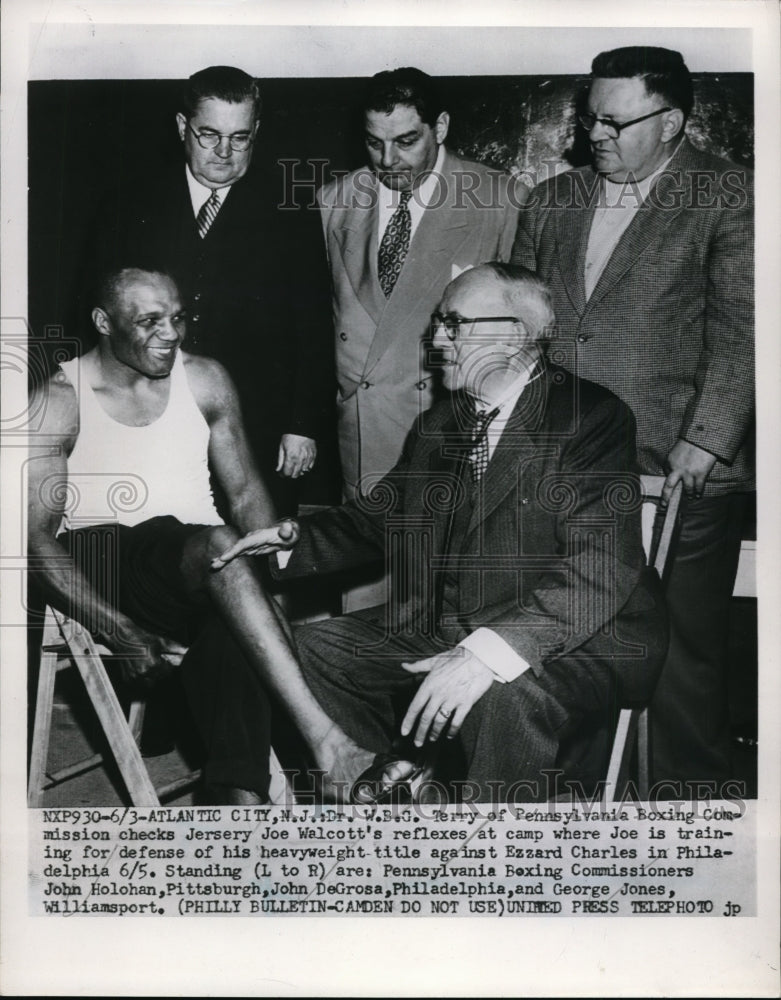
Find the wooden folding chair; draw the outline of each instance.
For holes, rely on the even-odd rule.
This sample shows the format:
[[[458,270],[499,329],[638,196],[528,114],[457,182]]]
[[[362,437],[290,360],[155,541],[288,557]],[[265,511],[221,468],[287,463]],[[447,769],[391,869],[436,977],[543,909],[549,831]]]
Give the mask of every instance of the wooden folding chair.
[[[127,719],[108,675],[102,656],[110,655],[110,650],[97,644],[88,630],[79,623],[49,606],[46,611],[34,718],[28,792],[28,806],[41,807],[45,790],[102,765],[103,754],[94,754],[56,770],[47,769],[56,673],[71,667],[77,668],[133,806],[153,806],[196,783],[202,774],[196,769],[164,785],[154,787],[138,746],[143,724],[145,705],[144,700],[133,700]],[[271,804],[289,805],[294,801],[291,789],[273,748],[269,760],[271,780],[269,794]]]
[[[647,800],[650,786],[649,707],[621,707],[617,723],[607,772],[606,789],[609,801],[618,801],[619,789],[629,771],[632,753],[636,752],[638,777],[637,788],[641,800]],[[678,483],[666,508],[662,509],[659,504],[666,477],[640,476],[643,495],[643,543],[649,564],[655,568],[664,588],[669,570],[668,564],[677,524],[682,492],[682,482]]]
[[[103,764],[103,754],[94,754],[56,770],[47,770],[55,683],[58,672],[74,666],[78,671],[125,786],[132,806],[152,806],[193,784],[200,778],[200,772],[193,771],[159,788],[154,787],[138,746],[144,717],[145,701],[134,700],[126,717],[109,677],[102,657],[111,654],[106,647],[97,645],[89,631],[77,622],[49,606],[46,610],[34,718],[28,792],[28,805],[35,808],[42,805],[44,792],[55,785],[75,777]]]

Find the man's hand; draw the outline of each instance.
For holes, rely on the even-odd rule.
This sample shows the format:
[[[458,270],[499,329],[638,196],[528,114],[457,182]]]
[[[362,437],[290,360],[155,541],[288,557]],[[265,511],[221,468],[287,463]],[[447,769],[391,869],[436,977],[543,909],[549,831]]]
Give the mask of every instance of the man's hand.
[[[447,737],[452,738],[458,733],[469,711],[495,680],[493,672],[476,655],[461,647],[414,663],[402,663],[403,668],[412,673],[427,674],[415,695],[402,722],[401,732],[404,737],[415,730],[414,741],[416,746],[422,746],[426,740],[436,741],[447,725]]]
[[[688,498],[701,498],[706,480],[716,462],[716,456],[706,450],[683,439],[678,439],[667,457],[668,474],[662,491],[661,504],[666,506],[677,483],[682,480],[685,493]]]
[[[317,452],[316,442],[310,438],[290,433],[282,435],[279,447],[277,470],[283,477],[292,478],[297,478],[311,470],[315,463]]]
[[[300,532],[298,523],[291,519],[285,519],[279,523],[247,533],[232,546],[220,555],[212,560],[211,565],[212,570],[219,570],[232,560],[240,556],[257,555],[267,555],[282,550],[290,549],[297,543]]]
[[[119,625],[117,633],[108,637],[106,643],[113,655],[122,658],[122,674],[126,681],[148,688],[171,672],[174,667],[179,665],[187,649],[173,640],[161,637],[137,626],[130,620],[126,620]]]

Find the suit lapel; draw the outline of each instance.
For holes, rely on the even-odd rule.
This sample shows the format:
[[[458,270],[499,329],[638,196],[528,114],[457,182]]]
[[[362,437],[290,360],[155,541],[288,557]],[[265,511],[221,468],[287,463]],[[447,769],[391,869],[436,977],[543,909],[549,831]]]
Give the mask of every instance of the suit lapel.
[[[505,427],[479,486],[473,512],[467,531],[468,536],[474,532],[519,484],[520,472],[524,463],[538,452],[538,447],[535,434],[541,427],[547,412],[550,387],[550,373],[544,368],[540,376],[529,383],[521,394]]]
[[[654,243],[674,222],[682,210],[684,199],[680,197],[681,182],[673,175],[678,172],[685,173],[689,148],[688,141],[683,139],[680,147],[652,189],[653,195],[644,202],[637,211],[632,221],[620,238],[588,302],[587,310],[591,309],[613,289],[646,249]]]
[[[165,239],[172,243],[176,240],[180,244],[200,247],[200,239],[184,166],[178,163],[176,169],[171,175],[170,183],[161,185],[160,191],[165,193],[164,200],[151,200],[142,207],[142,216],[145,225],[153,231],[158,228],[165,233]],[[160,225],[161,215],[165,225]]]
[[[431,200],[432,207],[424,211],[414,234],[406,260],[391,296],[386,301],[376,280],[376,229],[374,253],[375,283],[384,304],[382,317],[369,351],[365,370],[367,375],[392,344],[399,330],[408,323],[410,304],[425,299],[436,302],[451,278],[452,263],[470,231],[468,214],[451,204],[454,192],[460,190],[454,168],[458,161],[446,152],[439,187],[434,190]]]
[[[582,315],[586,308],[585,279],[585,260],[589,235],[597,201],[596,188],[599,179],[589,167],[581,171],[566,174],[565,204],[556,210],[558,258],[560,271],[567,294],[577,315]]]
[[[364,188],[360,194],[352,187],[344,193],[345,197],[358,199],[358,203],[348,211],[342,213],[341,222],[336,232],[336,238],[340,248],[344,268],[356,297],[368,312],[375,324],[379,324],[386,306],[386,301],[377,277],[377,221],[376,180],[370,172],[360,175],[372,186],[373,198]],[[363,204],[361,200],[371,201],[371,204]]]
[[[435,504],[442,516],[434,516],[434,552],[440,554],[447,553],[452,526],[457,509],[470,500],[464,494],[463,468],[469,443],[468,438],[464,431],[459,429],[459,422],[453,414],[448,420],[432,445],[428,458],[428,481],[436,491],[436,495],[430,488],[427,493],[429,504]],[[462,398],[453,396],[454,400]]]

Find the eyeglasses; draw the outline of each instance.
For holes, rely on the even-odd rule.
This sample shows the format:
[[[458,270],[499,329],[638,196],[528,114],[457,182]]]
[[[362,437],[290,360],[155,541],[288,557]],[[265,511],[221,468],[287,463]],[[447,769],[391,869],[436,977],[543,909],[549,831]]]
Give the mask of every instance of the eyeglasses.
[[[443,328],[448,339],[452,342],[460,335],[460,326],[479,323],[522,322],[516,317],[510,316],[488,317],[477,317],[473,318],[446,316],[436,312],[431,315],[432,332],[436,334],[439,329]]]
[[[215,131],[209,130],[198,132],[192,127],[188,121],[187,126],[198,141],[199,145],[204,149],[213,149],[217,147],[222,139],[227,139],[231,149],[238,152],[246,151],[252,143],[254,138],[252,134],[242,132],[229,135],[225,135]]]
[[[670,107],[664,107],[637,118],[626,122],[620,123],[608,118],[601,118],[591,113],[585,113],[577,116],[580,123],[586,131],[590,132],[594,127],[598,123],[602,124],[607,132],[610,138],[618,138],[620,134],[624,129],[665,112],[672,110]]]

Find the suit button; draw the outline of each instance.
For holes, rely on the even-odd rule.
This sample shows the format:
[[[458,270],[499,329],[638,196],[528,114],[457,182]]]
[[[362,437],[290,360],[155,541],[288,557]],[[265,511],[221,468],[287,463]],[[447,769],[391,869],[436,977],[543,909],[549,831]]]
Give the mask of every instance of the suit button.
[[[364,381],[360,383],[360,387],[363,389],[368,389],[372,384],[368,381]]]
[[[193,295],[194,301],[198,302],[200,301],[202,296],[200,292],[198,292]]]
[[[195,323],[199,323],[200,317],[198,313],[194,314],[190,317],[191,322]]]
[[[419,391],[421,391],[425,390],[427,386],[427,382],[422,380],[418,382],[417,382],[415,386]]]
[[[346,333],[342,331],[342,332],[339,333],[339,336],[342,341],[346,341],[348,339]]]
[[[578,335],[577,338],[578,343],[584,343],[589,339],[587,336],[583,335]]]

